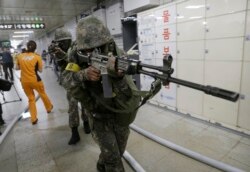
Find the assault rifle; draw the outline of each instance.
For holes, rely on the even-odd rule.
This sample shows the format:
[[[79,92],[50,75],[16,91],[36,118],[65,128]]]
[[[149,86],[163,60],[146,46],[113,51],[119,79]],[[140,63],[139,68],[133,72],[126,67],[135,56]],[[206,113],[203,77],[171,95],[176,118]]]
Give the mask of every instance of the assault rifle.
[[[202,91],[207,94],[210,95],[231,101],[236,102],[239,97],[239,93],[211,86],[206,86],[199,84],[171,77],[171,74],[175,71],[171,67],[173,59],[171,55],[168,54],[163,57],[163,66],[156,66],[147,64],[143,64],[141,61],[127,58],[128,57],[115,57],[115,62],[114,67],[116,71],[120,70],[129,75],[144,74],[152,77],[156,80],[161,80],[162,85],[166,86],[171,82],[188,87],[198,90]],[[107,68],[109,56],[105,56],[98,53],[98,51],[94,51],[88,55],[83,55],[79,50],[77,53],[81,60],[82,61],[87,63],[100,70],[102,75],[103,88],[104,92],[104,97],[112,97],[112,85],[109,83],[108,78]],[[151,87],[155,87],[157,85],[151,85]],[[154,70],[155,72],[151,71]]]
[[[48,48],[48,53],[54,53],[55,52],[57,47],[60,47],[60,43],[56,42],[57,43],[51,43]]]

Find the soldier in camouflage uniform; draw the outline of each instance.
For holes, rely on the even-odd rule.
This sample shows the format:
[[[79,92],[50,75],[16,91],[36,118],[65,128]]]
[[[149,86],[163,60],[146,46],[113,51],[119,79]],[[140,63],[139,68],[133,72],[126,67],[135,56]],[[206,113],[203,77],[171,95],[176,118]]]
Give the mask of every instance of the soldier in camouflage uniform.
[[[64,83],[65,81],[64,75],[65,76],[64,72],[68,72],[64,70],[68,62],[68,56],[75,53],[73,52],[77,49],[75,43],[72,43],[72,36],[70,32],[61,29],[57,29],[55,33],[55,41],[56,41],[55,45],[53,45],[51,50],[49,51],[54,51],[58,65],[59,65],[61,74],[60,79],[64,87],[63,81]],[[78,102],[72,95],[70,91],[67,87],[65,87],[67,94],[67,98],[69,106],[68,112],[69,114],[69,125],[72,131],[72,135],[68,143],[69,145],[76,144],[80,139],[80,137],[78,131],[79,121]],[[90,129],[87,116],[86,117],[85,112],[83,104],[81,102],[81,115],[83,122],[84,130],[86,134],[90,134]]]
[[[131,114],[114,112],[101,103],[100,101],[104,102],[108,106],[113,107],[119,110],[119,101],[123,103],[127,101],[132,95],[132,93],[125,76],[120,72],[109,70],[109,78],[113,87],[113,98],[104,98],[102,84],[102,78],[99,70],[83,62],[81,54],[86,55],[94,51],[97,51],[101,54],[106,55],[111,54],[114,56],[120,55],[121,51],[117,48],[113,39],[110,34],[109,30],[104,26],[100,20],[92,16],[89,16],[80,20],[77,26],[77,56],[71,56],[70,60],[71,62],[71,66],[75,66],[75,68],[80,68],[80,70],[72,70],[71,76],[71,80],[68,84],[75,98],[84,102],[84,106],[88,114],[91,129],[92,137],[99,146],[101,151],[97,164],[97,168],[99,171],[116,172],[121,172],[125,170],[121,159],[125,150],[129,134],[129,124],[134,120],[135,114]]]

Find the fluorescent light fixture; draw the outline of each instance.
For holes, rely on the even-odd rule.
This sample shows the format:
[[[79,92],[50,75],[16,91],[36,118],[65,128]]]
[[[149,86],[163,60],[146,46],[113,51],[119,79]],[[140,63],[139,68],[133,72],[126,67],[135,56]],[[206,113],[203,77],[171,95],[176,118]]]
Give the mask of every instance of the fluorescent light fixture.
[[[184,16],[177,16],[178,19],[180,19],[184,18]]]
[[[205,5],[189,5],[191,6],[187,6],[184,8],[191,9],[196,9],[205,7]]]
[[[14,33],[16,34],[29,33],[34,33],[34,31],[15,31]]]
[[[14,38],[23,37],[29,37],[29,35],[13,35],[12,37]]]
[[[198,19],[203,17],[201,16],[192,16],[194,17],[189,17],[189,19]]]
[[[18,45],[20,45],[23,41],[24,40],[11,39],[13,40],[9,40],[11,41],[11,45],[16,49]]]

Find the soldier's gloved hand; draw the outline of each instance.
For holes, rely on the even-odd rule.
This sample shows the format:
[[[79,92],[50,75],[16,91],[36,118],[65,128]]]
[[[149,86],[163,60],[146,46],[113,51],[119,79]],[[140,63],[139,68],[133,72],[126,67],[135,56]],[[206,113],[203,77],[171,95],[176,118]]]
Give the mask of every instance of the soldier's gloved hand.
[[[92,66],[89,66],[88,68],[84,70],[85,76],[86,79],[92,81],[96,81],[100,80],[101,74],[100,70],[97,69]]]
[[[124,75],[124,71],[118,70],[118,72],[115,68],[115,66],[116,58],[111,54],[108,55],[109,57],[107,65],[107,68],[110,75],[114,77],[122,77]]]
[[[67,53],[65,52],[61,49],[61,48],[57,46],[56,48],[55,46],[55,52],[53,52],[57,55],[65,55]]]

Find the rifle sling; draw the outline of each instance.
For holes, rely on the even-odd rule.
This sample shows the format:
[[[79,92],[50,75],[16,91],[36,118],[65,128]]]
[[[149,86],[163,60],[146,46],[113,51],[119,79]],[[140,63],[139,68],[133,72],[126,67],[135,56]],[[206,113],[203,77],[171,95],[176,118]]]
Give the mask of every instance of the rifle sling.
[[[132,113],[137,110],[143,105],[151,98],[156,94],[158,93],[161,87],[161,85],[157,87],[150,87],[152,88],[148,91],[142,91],[136,90],[132,90],[132,92],[136,92],[135,93],[143,98],[139,106],[133,109],[129,110],[128,109],[126,110],[119,110],[114,108],[109,105],[107,105],[105,101],[102,99],[100,99],[100,96],[96,95],[95,91],[90,93],[94,96],[98,103],[99,103],[109,110],[114,113],[120,113],[118,114],[127,113]]]

